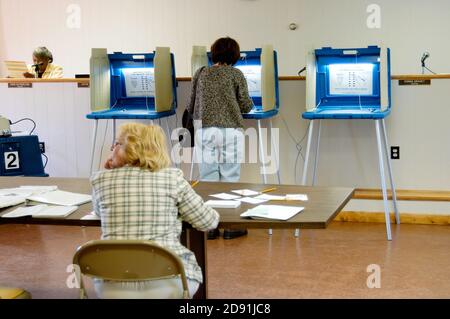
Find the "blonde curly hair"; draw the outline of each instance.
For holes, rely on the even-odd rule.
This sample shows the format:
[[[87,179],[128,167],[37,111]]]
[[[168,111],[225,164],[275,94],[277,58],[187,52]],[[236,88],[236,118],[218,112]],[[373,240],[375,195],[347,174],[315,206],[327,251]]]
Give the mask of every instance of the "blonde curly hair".
[[[121,125],[119,136],[124,143],[125,153],[125,160],[127,165],[148,169],[153,172],[169,167],[171,163],[167,148],[165,133],[160,126],[152,125],[147,125],[136,123],[129,123]]]

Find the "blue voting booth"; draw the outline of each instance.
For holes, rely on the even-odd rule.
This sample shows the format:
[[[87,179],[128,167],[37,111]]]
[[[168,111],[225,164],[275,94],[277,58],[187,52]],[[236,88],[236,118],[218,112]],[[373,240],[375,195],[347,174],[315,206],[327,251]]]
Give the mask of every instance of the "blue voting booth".
[[[244,119],[252,120],[256,120],[258,124],[259,153],[262,166],[262,174],[263,182],[267,184],[267,173],[265,165],[266,162],[265,157],[264,144],[262,138],[262,129],[261,120],[268,120],[269,124],[271,138],[272,150],[276,152],[276,147],[272,132],[272,123],[271,119],[279,113],[279,92],[278,77],[277,54],[272,45],[266,45],[261,48],[258,48],[253,51],[241,51],[241,57],[234,66],[242,71],[247,81],[250,96],[254,104],[253,109],[248,113],[242,114]],[[211,53],[206,53],[206,47],[200,47],[194,46],[192,58],[192,76],[201,66],[212,65]],[[280,163],[276,162],[278,182],[281,183],[279,164]],[[191,167],[191,180],[193,171]]]
[[[94,155],[98,126],[98,120],[113,119],[113,137],[115,141],[116,127],[116,120],[130,120],[135,119],[155,121],[165,119],[166,133],[170,141],[170,129],[168,121],[168,117],[175,115],[177,106],[176,81],[174,62],[174,57],[169,48],[159,46],[153,53],[133,54],[126,54],[119,52],[108,54],[106,49],[93,49],[90,63],[91,79],[91,113],[86,117],[95,121],[91,160],[91,173],[93,168]]]
[[[34,135],[28,136],[14,136],[6,138],[0,138],[0,176],[21,176],[42,177],[46,177],[49,175],[45,173],[42,158],[38,137]]]
[[[389,149],[385,124],[385,118],[391,113],[390,49],[376,46],[370,46],[366,48],[336,49],[327,47],[309,52],[307,59],[306,110],[302,115],[303,119],[311,120],[308,136],[308,140],[303,173],[303,185],[307,184],[308,163],[312,139],[314,132],[314,122],[318,121],[318,128],[315,161],[313,170],[312,185],[315,185],[318,162],[321,127],[321,120],[326,119],[337,120],[341,119],[354,120],[373,120],[375,124],[378,148],[380,176],[384,202],[387,236],[388,240],[392,240],[390,225],[390,221],[384,162],[384,157],[386,158],[391,185],[394,206],[397,223],[400,223],[392,172],[388,149]]]

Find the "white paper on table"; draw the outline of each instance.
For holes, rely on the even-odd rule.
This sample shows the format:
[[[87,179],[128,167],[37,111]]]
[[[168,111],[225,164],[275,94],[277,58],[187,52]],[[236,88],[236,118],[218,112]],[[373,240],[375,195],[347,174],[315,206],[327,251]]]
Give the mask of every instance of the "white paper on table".
[[[287,194],[286,196],[286,200],[305,201],[308,201],[308,196],[305,194]]]
[[[83,204],[91,201],[92,197],[91,195],[75,193],[56,190],[57,191],[48,192],[43,194],[27,197],[27,201],[28,200],[45,203],[50,204],[68,206],[75,206]]]
[[[96,215],[94,211],[89,214],[88,214],[81,218],[81,220],[100,220],[100,217]]]
[[[14,195],[26,197],[38,194],[47,193],[45,192],[53,191],[57,190],[57,186],[21,186],[17,188],[1,189],[0,190],[0,195]]]
[[[43,204],[42,205],[28,206],[24,207],[20,207],[11,212],[8,213],[2,216],[4,218],[15,218],[28,216],[44,218],[54,218],[52,217],[58,218],[62,218],[66,217],[78,209],[78,206],[51,206]]]
[[[236,208],[240,206],[241,204],[241,202],[233,200],[210,200],[204,203],[206,205],[213,208]]]
[[[26,200],[24,196],[14,195],[0,195],[0,208],[10,207],[11,206],[15,206],[24,203]]]
[[[218,194],[214,194],[209,196],[223,200],[233,200],[241,198],[241,196],[234,195],[225,193],[222,193]]]
[[[287,206],[271,205],[260,205],[245,212],[240,215],[242,217],[261,219],[287,220],[291,218],[300,212],[304,210],[304,207]]]
[[[262,194],[253,198],[264,200],[270,201],[274,201],[279,200],[279,201],[286,200],[286,196],[272,195],[265,194]]]
[[[20,186],[19,190],[30,191],[34,193],[34,194],[39,193],[43,193],[52,191],[56,191],[58,188],[57,186]]]
[[[244,190],[232,190],[232,192],[242,196],[251,196],[258,195],[261,193],[259,192],[247,189],[242,189]]]
[[[269,200],[260,199],[249,197],[244,197],[236,200],[242,202],[246,203],[258,205],[268,201]]]

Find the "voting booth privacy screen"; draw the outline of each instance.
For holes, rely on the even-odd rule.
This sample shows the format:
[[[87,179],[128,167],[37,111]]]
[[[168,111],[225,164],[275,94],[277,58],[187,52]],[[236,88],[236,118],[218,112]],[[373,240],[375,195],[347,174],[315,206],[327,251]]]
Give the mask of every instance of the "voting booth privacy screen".
[[[174,64],[174,56],[170,52],[169,48],[158,48],[152,53],[140,53],[136,54],[116,52],[112,54],[107,54],[105,49],[93,49],[91,61],[91,96],[91,108],[94,112],[88,115],[88,118],[159,118],[174,114],[177,106],[176,85],[176,78]]]
[[[390,50],[374,46],[370,46],[366,48],[336,49],[327,47],[315,50],[308,55],[307,68],[307,111],[302,116],[307,119],[334,118],[383,118],[390,113],[391,99],[390,74]]]

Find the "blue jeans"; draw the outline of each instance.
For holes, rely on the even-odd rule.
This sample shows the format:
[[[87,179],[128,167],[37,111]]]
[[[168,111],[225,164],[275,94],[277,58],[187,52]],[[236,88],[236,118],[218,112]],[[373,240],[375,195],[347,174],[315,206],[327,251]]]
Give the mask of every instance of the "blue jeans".
[[[240,168],[243,158],[244,136],[242,130],[233,128],[227,128],[210,127],[197,130],[195,136],[195,152],[196,160],[199,164],[200,180],[207,181],[238,182],[240,178]]]

